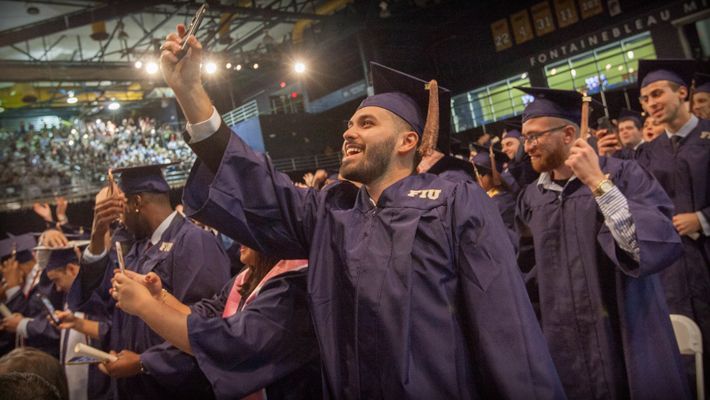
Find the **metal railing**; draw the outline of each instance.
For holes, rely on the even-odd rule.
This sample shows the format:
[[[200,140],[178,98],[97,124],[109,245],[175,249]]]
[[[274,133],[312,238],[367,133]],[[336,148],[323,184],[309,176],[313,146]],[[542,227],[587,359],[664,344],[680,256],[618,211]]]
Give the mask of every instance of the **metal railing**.
[[[259,111],[258,106],[256,100],[252,100],[230,111],[223,114],[222,117],[225,122],[227,126],[233,126],[242,121],[255,117],[259,116]]]
[[[52,202],[55,196],[63,196],[71,203],[89,200],[95,196],[104,184],[100,183],[84,183],[72,185],[64,185],[32,195],[19,186],[0,188],[0,212],[15,211],[31,208],[34,202]],[[271,160],[276,169],[282,172],[314,171],[318,169],[327,169],[334,170],[339,168],[342,155],[338,152],[334,154],[309,156]],[[182,170],[170,170],[165,173],[165,177],[172,188],[179,188],[184,186],[190,170]],[[10,187],[17,190],[7,191]]]

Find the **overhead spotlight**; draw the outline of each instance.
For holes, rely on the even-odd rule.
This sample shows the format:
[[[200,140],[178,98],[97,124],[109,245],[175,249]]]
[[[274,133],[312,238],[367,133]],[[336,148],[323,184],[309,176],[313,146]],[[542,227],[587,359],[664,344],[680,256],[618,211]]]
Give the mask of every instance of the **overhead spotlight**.
[[[299,74],[301,74],[305,72],[306,68],[305,64],[301,62],[296,62],[294,65],[294,71]]]
[[[242,69],[242,65],[241,64],[237,64],[234,68],[235,70],[240,71]]]
[[[143,66],[143,65],[142,61],[138,60],[134,63],[134,67],[137,69],[141,69]]]
[[[158,65],[154,62],[149,62],[146,66],[146,72],[150,73],[148,74],[153,74],[157,73],[159,69]]]
[[[67,98],[67,103],[70,104],[74,104],[78,102],[78,98],[77,98],[73,96]]]
[[[120,108],[120,104],[117,102],[112,102],[108,105],[108,109],[112,111],[118,110]]]
[[[216,72],[217,68],[216,64],[213,62],[207,62],[205,66],[205,72],[209,74],[213,74]]]
[[[254,71],[255,70],[259,68],[259,64],[258,63],[254,63],[252,67],[253,67]]]
[[[226,63],[225,67],[226,69],[230,69],[232,68],[232,64],[229,62],[227,63]]]

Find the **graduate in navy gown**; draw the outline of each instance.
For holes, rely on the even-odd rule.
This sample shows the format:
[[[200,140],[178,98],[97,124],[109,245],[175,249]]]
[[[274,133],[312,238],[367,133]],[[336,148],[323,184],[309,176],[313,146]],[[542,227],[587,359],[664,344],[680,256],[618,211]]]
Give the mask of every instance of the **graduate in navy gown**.
[[[690,60],[641,60],[639,65],[640,99],[642,105],[652,118],[666,125],[666,132],[645,146],[637,161],[655,176],[673,202],[674,207],[673,224],[681,236],[684,250],[682,257],[678,257],[671,267],[661,272],[661,278],[671,313],[688,316],[698,324],[702,332],[704,349],[710,349],[710,121],[698,118],[688,112],[684,105],[688,92],[688,84],[696,67],[695,61]],[[705,365],[710,365],[710,352],[704,351]],[[705,381],[710,383],[710,368],[705,368]]]
[[[528,186],[518,200],[517,216],[521,224],[532,232],[535,250],[537,289],[535,297],[539,297],[542,328],[568,397],[574,399],[604,398],[609,399],[688,398],[689,394],[667,308],[657,273],[670,265],[683,251],[671,221],[672,204],[657,182],[634,162],[598,156],[592,148],[579,134],[582,95],[577,92],[538,88],[521,88],[536,98],[523,111],[523,131],[526,151],[530,154],[533,167],[541,173],[537,182]]]
[[[710,120],[710,73],[696,73],[694,76],[694,87],[692,91],[691,110],[694,115],[699,118],[702,119]]]
[[[13,315],[3,319],[0,325],[0,332],[4,332],[0,339],[0,344],[6,352],[17,346],[28,346],[37,348],[56,357],[59,355],[59,331],[46,320],[47,313],[40,296],[46,297],[55,308],[60,308],[62,304],[62,294],[57,291],[47,277],[42,265],[38,262],[33,250],[36,246],[37,242],[33,234],[25,234],[17,236],[13,236],[0,242],[3,259],[3,270],[6,275],[5,290],[5,297],[4,302]]]
[[[162,164],[113,170],[120,175],[120,190],[112,184],[110,195],[105,188],[97,197],[91,241],[82,258],[80,271],[69,297],[71,310],[78,311],[95,306],[95,297],[102,298],[110,319],[102,327],[100,336],[105,339],[104,350],[118,351],[119,361],[100,365],[101,369],[116,379],[113,392],[115,398],[147,399],[166,398],[186,398],[204,395],[204,389],[210,386],[201,374],[194,359],[177,350],[162,345],[163,339],[138,318],[124,313],[116,308],[108,293],[115,265],[109,254],[113,244],[106,239],[110,223],[118,218],[123,220],[128,231],[136,238],[125,257],[125,268],[143,274],[153,272],[160,276],[166,290],[186,304],[215,294],[229,278],[229,260],[215,236],[197,227],[172,209],[168,195],[170,189],[162,174]]]
[[[438,93],[436,86],[373,63],[372,69],[376,95],[365,99],[350,120],[344,136],[341,177],[364,184],[359,189],[345,180],[318,190],[296,188],[285,174],[278,173],[265,155],[254,152],[222,122],[199,81],[200,45],[194,37],[189,38],[190,52],[178,62],[179,35],[172,32],[164,44],[161,59],[164,76],[176,94],[189,122],[190,144],[199,157],[191,173],[183,198],[187,213],[256,250],[286,259],[309,258],[308,288],[310,304],[324,368],[326,398],[556,398],[565,397],[515,263],[515,254],[497,209],[477,185],[467,182],[455,182],[429,174],[414,174],[420,153],[426,154],[436,146],[436,106],[430,106],[427,127],[415,98],[428,98],[425,87],[429,86],[433,103]]]
[[[482,146],[478,147],[478,153],[474,156],[473,160],[479,185],[485,190],[487,194],[495,203],[507,228],[514,232],[515,206],[516,199],[507,184],[502,180],[503,166],[505,154],[492,148],[488,149]],[[491,152],[493,156],[495,163],[491,163]]]
[[[539,175],[532,167],[529,155],[525,153],[523,144],[521,138],[521,133],[518,128],[517,123],[507,123],[514,129],[506,130],[503,134],[501,140],[502,150],[507,156],[509,160],[503,174],[504,179],[506,174],[512,177],[514,180],[505,179],[509,184],[511,190],[515,196],[529,184],[535,181]],[[514,186],[511,181],[515,182]]]
[[[211,298],[202,300],[188,307],[171,296],[162,297],[160,279],[154,274],[142,275],[131,273],[115,275],[115,297],[120,308],[126,312],[141,317],[151,328],[180,349],[195,356],[200,368],[208,376],[217,399],[315,399],[321,397],[321,377],[318,347],[308,308],[306,283],[307,271],[307,260],[279,261],[242,246],[240,253],[241,260],[247,267],[224,286],[221,292]]]
[[[614,157],[622,159],[637,159],[639,154],[643,151],[644,144],[643,135],[644,118],[640,113],[633,110],[622,109],[619,114],[617,120],[619,142],[622,148],[613,154]]]

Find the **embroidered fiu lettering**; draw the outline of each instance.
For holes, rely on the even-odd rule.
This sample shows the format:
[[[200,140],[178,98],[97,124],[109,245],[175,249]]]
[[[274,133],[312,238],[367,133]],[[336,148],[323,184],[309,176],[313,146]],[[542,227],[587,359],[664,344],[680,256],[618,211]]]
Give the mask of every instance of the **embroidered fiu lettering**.
[[[410,190],[407,197],[418,197],[423,199],[427,199],[434,200],[438,199],[441,192],[441,189],[426,189],[422,190]]]

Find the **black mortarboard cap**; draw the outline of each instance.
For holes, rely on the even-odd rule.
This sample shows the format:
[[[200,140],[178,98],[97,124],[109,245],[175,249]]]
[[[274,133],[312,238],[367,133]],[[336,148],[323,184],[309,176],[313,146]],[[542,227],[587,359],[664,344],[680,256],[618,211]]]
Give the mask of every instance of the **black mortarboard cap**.
[[[169,192],[170,188],[162,172],[162,168],[172,165],[177,164],[177,162],[157,164],[112,169],[113,174],[120,174],[119,188],[126,194],[134,194],[146,192],[163,193]]]
[[[641,113],[633,110],[625,109],[625,108],[620,111],[616,121],[621,122],[627,120],[632,120],[636,121],[639,126],[642,126],[644,119]]]
[[[23,263],[32,260],[32,250],[37,244],[35,237],[31,233],[19,235],[16,236],[8,233],[9,238],[0,240],[0,257],[3,261],[11,256],[14,250],[15,254],[15,258],[18,262]]]
[[[554,117],[566,119],[579,124],[581,120],[582,94],[576,91],[534,87],[518,87],[516,88],[532,96],[536,99],[528,104],[523,111],[522,118],[523,123],[530,119],[540,117]],[[595,99],[591,103],[592,109],[594,105],[601,106]]]
[[[694,76],[694,83],[695,85],[694,92],[697,93],[701,92],[706,93],[710,93],[710,74],[700,73],[696,73]]]
[[[372,83],[375,94],[364,99],[357,109],[369,106],[381,107],[397,115],[411,125],[413,129],[420,135],[420,143],[425,141],[423,135],[429,107],[429,82],[375,62],[371,62]],[[450,122],[450,108],[451,94],[449,90],[438,86],[439,106],[438,136],[436,147],[442,152],[447,154],[449,150]]]
[[[694,72],[697,70],[698,65],[697,61],[690,59],[669,59],[647,60],[639,60],[638,73],[638,77],[639,87],[642,88],[656,81],[669,81],[689,88],[691,83]]]

